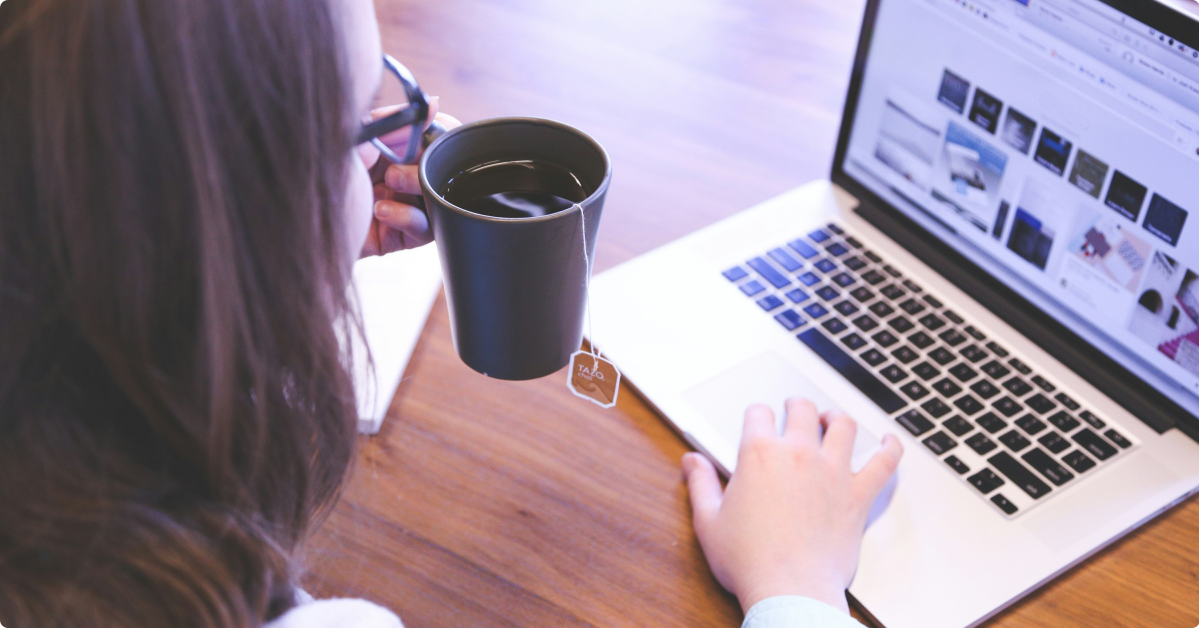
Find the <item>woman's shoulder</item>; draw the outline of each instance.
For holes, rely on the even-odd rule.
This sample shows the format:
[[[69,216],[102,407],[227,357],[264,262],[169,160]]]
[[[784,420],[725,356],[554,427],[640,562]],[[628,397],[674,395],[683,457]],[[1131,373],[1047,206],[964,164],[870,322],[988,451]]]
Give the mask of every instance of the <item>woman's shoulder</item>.
[[[329,599],[303,602],[262,628],[403,628],[400,620],[393,612],[375,604],[361,599]]]

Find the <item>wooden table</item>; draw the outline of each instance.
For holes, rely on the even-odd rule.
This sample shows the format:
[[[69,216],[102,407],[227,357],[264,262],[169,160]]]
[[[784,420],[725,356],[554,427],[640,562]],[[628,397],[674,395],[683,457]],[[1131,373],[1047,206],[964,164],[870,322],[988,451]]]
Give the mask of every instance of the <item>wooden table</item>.
[[[309,548],[307,588],[319,596],[362,596],[397,610],[408,626],[575,626],[734,627],[742,621],[739,607],[710,576],[693,532],[678,462],[687,447],[641,400],[626,391],[615,409],[602,410],[567,393],[564,373],[531,382],[505,383],[478,376],[459,361],[453,349],[443,301],[434,310],[380,435],[363,440],[359,463],[344,497]],[[409,66],[428,93],[441,96],[442,109],[466,120],[525,114],[558,119],[585,129],[607,147],[614,162],[614,179],[605,210],[596,268],[601,271],[828,172],[863,4],[856,0],[377,0],[386,49]],[[1189,627],[1199,622],[1199,502],[1191,500],[992,621],[992,626],[1125,626]]]

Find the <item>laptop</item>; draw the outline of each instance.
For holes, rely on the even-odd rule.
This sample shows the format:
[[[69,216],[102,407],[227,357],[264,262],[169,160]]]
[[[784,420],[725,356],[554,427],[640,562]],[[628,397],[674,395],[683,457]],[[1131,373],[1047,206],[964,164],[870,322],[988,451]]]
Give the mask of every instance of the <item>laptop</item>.
[[[735,469],[744,411],[754,401],[772,405],[781,422],[784,399],[800,395],[851,414],[861,427],[852,465],[861,466],[886,432],[897,434],[907,449],[894,481],[875,505],[849,595],[875,622],[889,628],[959,628],[977,625],[1199,489],[1199,143],[1199,25],[1162,3],[1125,0],[868,0],[830,179],[812,182],[595,277],[592,284],[593,339],[633,386],[693,447],[709,456],[726,475]]]

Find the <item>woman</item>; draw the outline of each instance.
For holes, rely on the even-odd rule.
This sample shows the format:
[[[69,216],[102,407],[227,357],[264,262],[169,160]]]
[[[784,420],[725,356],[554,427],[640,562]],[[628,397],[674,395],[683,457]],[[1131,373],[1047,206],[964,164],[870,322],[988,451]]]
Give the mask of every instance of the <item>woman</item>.
[[[369,172],[380,156],[359,134],[383,75],[378,29],[370,0],[8,0],[0,4],[0,502],[0,622],[9,627],[351,627],[400,625],[392,613],[360,601],[310,601],[298,588],[297,559],[305,537],[333,504],[353,457],[355,408],[337,337],[348,310],[345,291],[353,259],[428,242],[426,216],[396,199],[418,193],[414,166],[390,166],[374,187]],[[740,467],[724,492],[710,462],[691,453],[683,461],[693,500],[697,533],[719,582],[738,596],[752,625],[850,625],[843,592],[853,572],[867,509],[896,466],[901,451],[893,437],[860,474],[848,471],[855,424],[845,416],[818,417],[810,403],[792,401],[785,434],[776,435],[769,409],[753,407],[747,414]],[[400,150],[403,131],[382,139]]]

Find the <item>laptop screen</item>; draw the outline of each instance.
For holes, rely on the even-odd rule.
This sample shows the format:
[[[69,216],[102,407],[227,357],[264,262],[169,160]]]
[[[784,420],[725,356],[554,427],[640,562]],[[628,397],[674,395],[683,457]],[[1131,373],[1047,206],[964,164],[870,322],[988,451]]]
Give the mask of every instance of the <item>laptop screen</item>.
[[[1097,0],[879,0],[841,169],[845,173],[1191,413],[1199,417],[1199,51]]]

